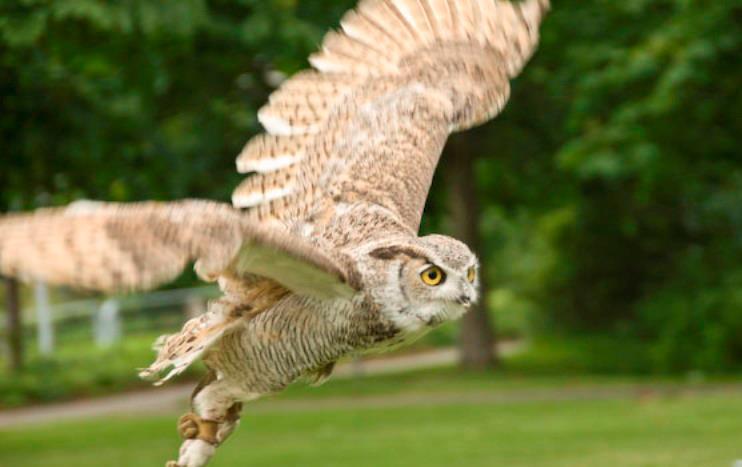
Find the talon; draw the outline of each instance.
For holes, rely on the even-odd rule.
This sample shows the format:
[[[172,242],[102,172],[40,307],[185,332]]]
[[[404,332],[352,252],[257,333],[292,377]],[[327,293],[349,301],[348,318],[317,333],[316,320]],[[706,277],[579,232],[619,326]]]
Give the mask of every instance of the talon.
[[[175,461],[171,460],[166,463],[165,467],[182,467]]]

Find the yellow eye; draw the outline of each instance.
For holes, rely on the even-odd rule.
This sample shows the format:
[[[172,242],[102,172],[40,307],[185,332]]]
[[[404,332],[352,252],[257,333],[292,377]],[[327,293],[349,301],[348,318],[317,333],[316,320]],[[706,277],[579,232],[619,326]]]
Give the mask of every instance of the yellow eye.
[[[423,282],[427,285],[432,286],[438,286],[443,282],[445,278],[445,274],[438,266],[432,266],[421,273],[421,278]]]
[[[476,269],[473,267],[472,267],[468,269],[467,274],[467,280],[471,283],[473,283],[475,281],[476,277]]]

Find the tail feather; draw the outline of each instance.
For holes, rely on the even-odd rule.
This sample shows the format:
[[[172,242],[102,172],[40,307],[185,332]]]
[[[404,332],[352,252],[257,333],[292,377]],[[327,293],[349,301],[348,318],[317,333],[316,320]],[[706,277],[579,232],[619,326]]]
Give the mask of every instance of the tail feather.
[[[160,386],[173,377],[182,373],[194,362],[214,347],[223,336],[240,325],[244,320],[270,309],[275,303],[288,294],[287,290],[275,282],[268,280],[261,280],[247,285],[241,281],[222,283],[232,295],[210,303],[208,312],[188,321],[179,333],[160,336],[155,342],[154,347],[158,354],[156,360],[147,368],[140,370],[139,376],[144,379],[154,379],[167,371],[167,373],[153,384]]]
[[[224,333],[238,322],[237,317],[227,312],[222,307],[212,307],[212,310],[187,322],[179,333],[161,336],[155,341],[154,348],[158,353],[156,360],[147,368],[141,370],[138,375],[144,379],[153,379],[167,371],[166,375],[157,380],[154,384],[158,386],[163,384],[171,378],[184,372],[191,364],[202,356]]]

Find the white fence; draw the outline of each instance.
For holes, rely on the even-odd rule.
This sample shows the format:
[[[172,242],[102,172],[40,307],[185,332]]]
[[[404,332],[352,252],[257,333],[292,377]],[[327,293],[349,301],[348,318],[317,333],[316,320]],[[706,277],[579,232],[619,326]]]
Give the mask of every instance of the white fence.
[[[34,304],[23,311],[24,323],[27,334],[31,328],[35,335],[39,353],[43,355],[52,354],[58,341],[56,337],[60,327],[69,322],[87,322],[92,330],[93,340],[100,347],[108,347],[119,341],[125,332],[123,321],[134,315],[148,315],[154,318],[163,310],[181,310],[184,319],[195,314],[205,311],[207,301],[220,295],[216,286],[160,291],[143,294],[94,298],[56,303],[51,303],[48,287],[41,283],[35,283],[33,289]],[[0,322],[0,333],[4,332],[4,322]]]

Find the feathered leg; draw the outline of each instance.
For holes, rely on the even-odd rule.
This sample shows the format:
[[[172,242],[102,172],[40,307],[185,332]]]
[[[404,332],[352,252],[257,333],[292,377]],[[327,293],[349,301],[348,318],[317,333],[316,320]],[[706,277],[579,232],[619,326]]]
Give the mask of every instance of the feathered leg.
[[[178,431],[184,439],[180,449],[178,461],[169,461],[165,467],[204,467],[215,453],[216,449],[235,429],[238,425],[242,406],[239,396],[225,381],[217,378],[213,370],[199,383],[192,396],[192,412],[181,417],[178,423]]]

